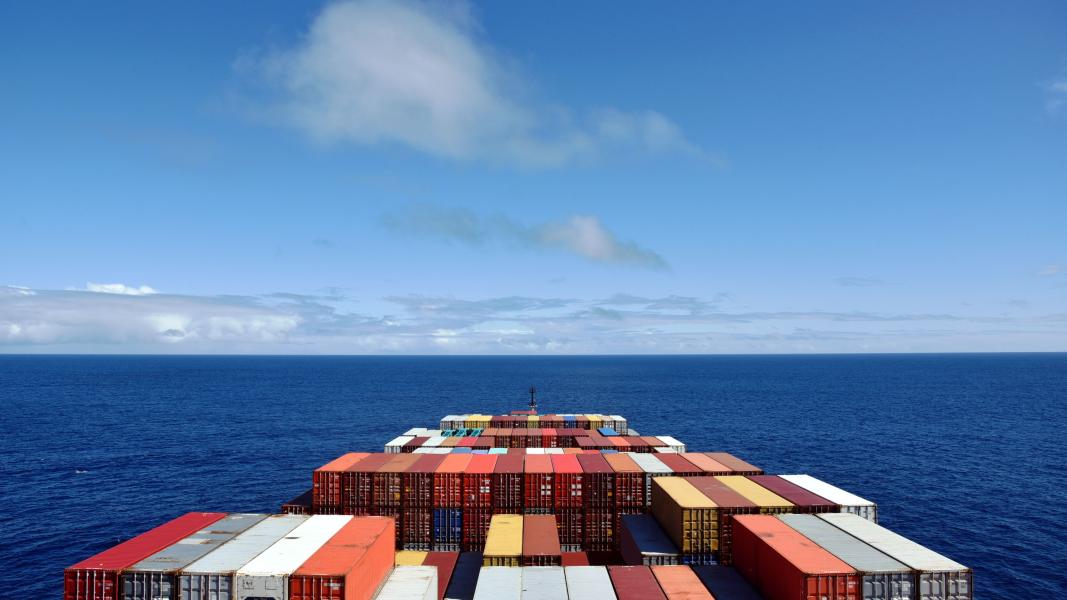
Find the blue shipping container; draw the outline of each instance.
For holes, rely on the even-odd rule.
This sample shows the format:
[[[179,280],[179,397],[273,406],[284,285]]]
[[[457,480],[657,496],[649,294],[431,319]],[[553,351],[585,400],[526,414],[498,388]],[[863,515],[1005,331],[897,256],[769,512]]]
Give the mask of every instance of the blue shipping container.
[[[439,508],[433,510],[434,539],[435,547],[439,544],[459,544],[462,540],[462,509],[444,508]]]

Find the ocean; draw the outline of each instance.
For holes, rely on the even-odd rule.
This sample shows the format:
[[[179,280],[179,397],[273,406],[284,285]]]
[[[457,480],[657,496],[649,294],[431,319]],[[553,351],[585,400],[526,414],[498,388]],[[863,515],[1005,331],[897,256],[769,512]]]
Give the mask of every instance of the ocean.
[[[472,412],[499,414],[526,406],[528,386],[537,385],[542,413],[593,412],[624,415],[642,435],[673,434],[693,449],[729,451],[773,473],[809,473],[879,503],[881,523],[974,569],[977,599],[1059,598],[1067,595],[1064,550],[1067,545],[1067,354],[944,355],[599,357],[284,357],[0,356],[0,499],[0,587],[3,597],[54,598],[60,594],[64,567],[189,510],[275,512],[281,503],[311,487],[310,470],[349,450],[375,450],[410,426],[432,427],[446,414]]]

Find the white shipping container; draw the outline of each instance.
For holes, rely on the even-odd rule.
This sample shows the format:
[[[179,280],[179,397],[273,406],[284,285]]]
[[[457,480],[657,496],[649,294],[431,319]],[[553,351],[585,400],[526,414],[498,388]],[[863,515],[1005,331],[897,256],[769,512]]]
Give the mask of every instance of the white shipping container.
[[[686,445],[671,436],[657,436],[659,440],[663,442],[669,448],[677,452],[686,452]]]
[[[178,600],[200,600],[204,598],[213,598],[217,600],[236,600],[236,591],[234,587],[234,573],[264,551],[310,518],[306,515],[285,515],[271,515],[195,562],[182,569],[178,582],[179,586]]]
[[[645,482],[646,502],[651,502],[652,492],[651,490],[653,477],[673,474],[673,470],[658,459],[652,453],[636,453],[629,452],[624,453],[631,458],[645,473]]]
[[[564,568],[569,597],[573,599],[590,600],[618,600],[606,568],[602,566],[575,566]]]
[[[395,438],[386,444],[384,448],[386,453],[401,453],[403,446],[413,440],[415,436],[403,435]]]
[[[430,454],[450,454],[454,448],[450,447],[433,447],[427,449]]]
[[[853,514],[843,513],[825,513],[816,516],[870,545],[889,556],[919,572],[918,581],[918,600],[939,600],[943,599],[960,600],[973,598],[972,571],[965,566],[868,520]]]
[[[546,454],[565,454],[564,449],[562,448],[548,448],[544,450]]]
[[[628,433],[627,420],[623,417],[619,415],[611,415],[611,419],[615,421],[615,428],[618,433],[623,436],[630,435],[635,435]]]
[[[515,567],[481,567],[474,595],[473,600],[521,600],[522,588],[522,569]]]
[[[780,477],[842,507],[842,512],[855,514],[877,523],[877,504],[806,474],[798,474],[796,475],[780,475]]]
[[[544,566],[540,567],[522,567],[522,583],[521,600],[555,600],[568,598],[568,589],[563,568],[558,566]]]
[[[655,447],[654,450],[655,453],[678,453],[679,451],[673,448],[667,447]]]
[[[289,575],[297,569],[334,535],[351,520],[352,516],[340,515],[314,515],[268,549],[235,572],[239,599],[252,598],[259,600],[288,600],[289,594],[288,585]]]
[[[418,437],[423,437],[427,429],[422,427],[416,427],[406,431],[403,435],[407,436]]]
[[[547,454],[546,453],[544,448],[527,448],[526,450],[526,454],[541,455]]]
[[[423,443],[422,447],[438,447],[443,443],[446,438],[442,436],[438,432],[438,434],[428,439]]]
[[[375,597],[378,600],[438,600],[438,581],[437,568],[433,566],[408,566],[395,567]]]
[[[413,450],[413,453],[425,454],[434,453],[432,452],[439,449],[437,448],[419,447]]]

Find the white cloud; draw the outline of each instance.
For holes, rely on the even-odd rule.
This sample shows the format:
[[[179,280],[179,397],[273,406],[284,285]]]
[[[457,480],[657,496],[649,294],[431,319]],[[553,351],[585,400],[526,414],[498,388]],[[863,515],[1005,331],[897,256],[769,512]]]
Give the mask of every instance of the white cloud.
[[[238,63],[262,76],[281,93],[276,105],[268,113],[322,141],[363,144],[394,143],[455,160],[481,160],[531,167],[550,167],[578,161],[594,160],[606,153],[629,149],[648,153],[679,152],[719,161],[687,140],[678,126],[663,115],[651,110],[628,112],[611,108],[591,110],[576,118],[570,110],[528,100],[519,91],[524,79],[479,36],[477,24],[463,5],[426,4],[413,1],[352,0],[326,5],[297,46]]]
[[[154,294],[158,292],[154,289],[146,285],[138,286],[130,286],[120,283],[96,283],[90,282],[86,284],[86,291],[98,293],[102,293],[128,295],[132,295],[136,296]]]
[[[1067,265],[1063,264],[1048,264],[1036,273],[1038,276],[1047,277],[1055,276],[1063,273],[1067,273]]]
[[[1054,81],[1046,86],[1046,91],[1047,95],[1046,102],[1046,107],[1047,111],[1054,114],[1059,112],[1067,103],[1067,79],[1062,79]]]

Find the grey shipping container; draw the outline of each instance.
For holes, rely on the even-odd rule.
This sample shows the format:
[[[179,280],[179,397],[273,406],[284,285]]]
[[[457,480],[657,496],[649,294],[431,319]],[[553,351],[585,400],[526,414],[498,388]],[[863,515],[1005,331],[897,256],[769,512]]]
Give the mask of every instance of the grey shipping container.
[[[481,567],[473,600],[521,600],[522,582],[522,569],[515,567],[489,567]]]
[[[681,555],[676,547],[652,515],[645,514],[621,515],[620,540],[620,550],[625,563],[631,565],[676,565],[681,564]]]
[[[254,558],[308,519],[308,515],[272,515],[257,523],[245,531],[195,562],[182,569],[178,579],[178,600],[236,600],[234,573]]]
[[[438,577],[437,568],[432,566],[399,566],[394,568],[375,596],[375,600],[437,600],[438,594]]]
[[[568,598],[568,590],[563,568],[558,566],[532,566],[530,567],[522,567],[522,583],[521,600],[555,600]]]
[[[712,594],[716,600],[762,600],[762,598],[748,582],[732,567],[717,565],[704,565],[691,567],[703,584]]]
[[[859,539],[813,515],[807,514],[787,514],[778,516],[783,522],[855,569],[861,576],[862,585],[861,590],[863,600],[913,600],[915,591],[915,572],[908,566],[892,558]]]
[[[970,569],[883,527],[856,515],[848,513],[822,513],[818,517],[867,543],[893,558],[917,571],[917,600],[973,600],[973,576]]]
[[[121,583],[122,600],[156,600],[160,598],[170,599],[175,597],[177,589],[177,573],[181,569],[211,552],[244,531],[266,518],[267,514],[244,514],[238,513],[229,515],[218,521],[134,564],[123,572]]]

